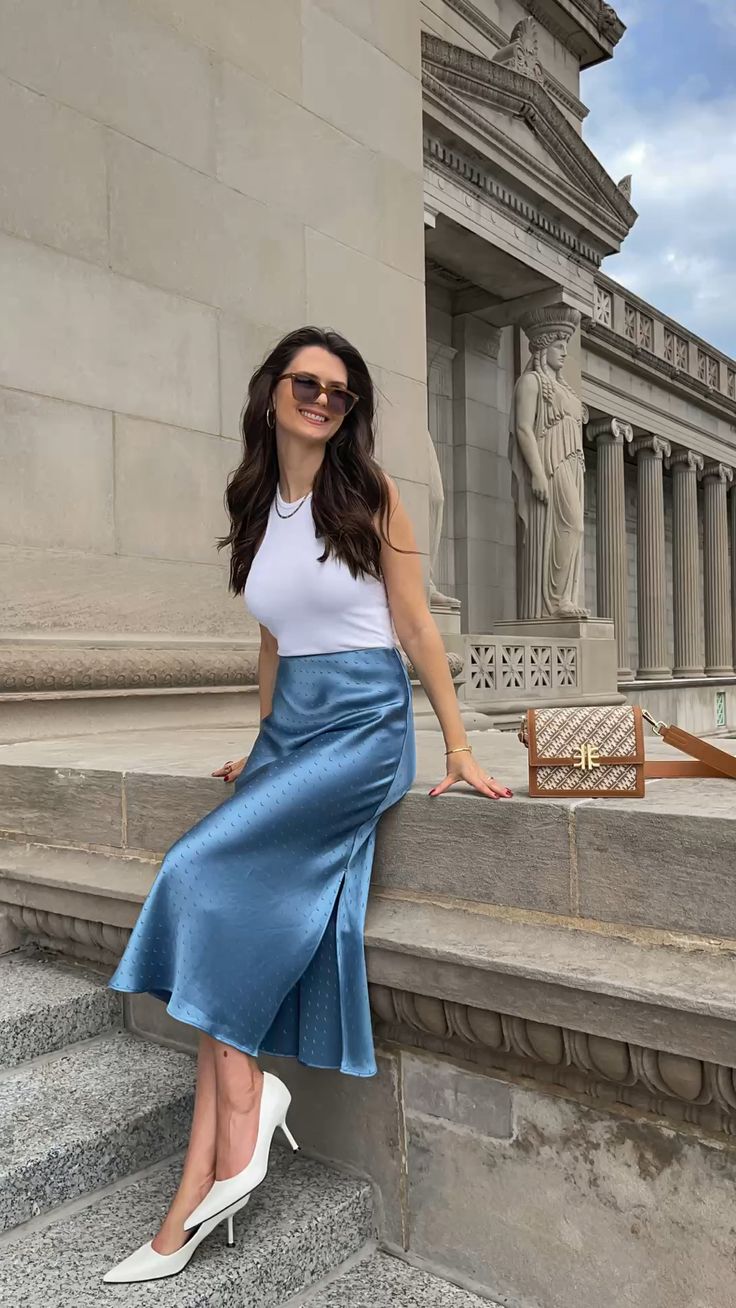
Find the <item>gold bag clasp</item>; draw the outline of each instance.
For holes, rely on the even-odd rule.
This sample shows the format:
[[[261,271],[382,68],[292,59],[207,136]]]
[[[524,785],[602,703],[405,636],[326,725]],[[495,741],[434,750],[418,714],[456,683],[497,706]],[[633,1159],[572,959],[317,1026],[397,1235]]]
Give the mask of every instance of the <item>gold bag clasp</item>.
[[[600,756],[599,752],[593,745],[583,743],[579,747],[579,756],[577,764],[584,771],[589,772],[596,768],[600,767]]]

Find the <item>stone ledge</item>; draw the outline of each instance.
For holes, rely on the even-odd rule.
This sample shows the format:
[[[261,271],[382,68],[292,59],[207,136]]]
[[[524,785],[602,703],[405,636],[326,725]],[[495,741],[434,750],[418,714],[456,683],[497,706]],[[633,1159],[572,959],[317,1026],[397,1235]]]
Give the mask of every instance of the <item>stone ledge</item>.
[[[733,985],[734,953],[721,949],[686,949],[667,944],[646,945],[565,927],[509,920],[472,908],[387,895],[372,891],[365,930],[368,979],[374,988],[412,995],[416,1013],[439,1014],[438,1003],[473,1011],[496,1023],[497,1014],[680,1056],[736,1067],[736,990]],[[0,900],[17,926],[47,946],[114,966],[157,870],[155,862],[2,840],[0,844]],[[450,1031],[444,1017],[438,1030],[433,1016],[425,1029],[436,1035],[454,1035],[470,1044],[477,1043],[469,1017]]]
[[[417,731],[417,775],[411,791],[379,822],[373,878],[374,887],[436,898],[449,892],[458,899],[583,921],[587,918],[622,928],[624,934],[647,930],[736,940],[736,898],[732,892],[733,849],[736,838],[736,790],[731,780],[659,781],[649,783],[643,800],[530,800],[526,792],[526,752],[511,733],[469,731],[480,766],[506,781],[516,793],[513,802],[491,803],[463,783],[434,800],[422,793],[443,774],[442,739],[436,731]],[[247,753],[256,729],[211,727],[108,733],[0,745],[0,811],[5,831],[18,839],[160,857],[182,832],[228,797],[228,791],[207,772],[223,760]],[[647,757],[678,757],[657,739],[647,738]],[[717,741],[732,750],[736,741]]]

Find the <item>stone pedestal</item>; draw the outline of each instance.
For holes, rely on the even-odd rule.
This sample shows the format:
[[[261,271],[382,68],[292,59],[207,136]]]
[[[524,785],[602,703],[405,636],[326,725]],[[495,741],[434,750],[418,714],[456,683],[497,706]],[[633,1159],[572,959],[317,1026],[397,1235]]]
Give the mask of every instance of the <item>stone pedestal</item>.
[[[485,635],[473,634],[464,636],[465,645],[466,675],[461,697],[467,702],[490,714],[511,716],[533,706],[568,704],[603,704],[624,702],[618,691],[618,655],[612,622],[592,619],[549,619],[496,622],[492,633]]]
[[[673,477],[673,603],[674,625],[674,677],[689,677],[703,675],[703,662],[700,646],[700,586],[697,478],[703,467],[703,457],[691,450],[679,449],[673,452],[668,461]]]
[[[632,448],[638,465],[637,544],[637,568],[639,665],[637,676],[641,679],[660,679],[672,676],[667,653],[666,624],[666,586],[663,487],[663,458],[672,452],[669,443],[654,435],[638,437]]]
[[[720,463],[707,463],[703,471],[704,497],[704,588],[706,676],[719,676],[733,672],[732,620],[731,615],[731,579],[729,574],[727,492],[733,477],[732,469]]]
[[[629,664],[629,638],[624,478],[624,446],[634,438],[631,425],[616,418],[605,418],[588,423],[586,437],[597,449],[596,559],[597,579],[597,610],[599,617],[613,620],[618,650],[618,680],[630,680],[633,674]]]

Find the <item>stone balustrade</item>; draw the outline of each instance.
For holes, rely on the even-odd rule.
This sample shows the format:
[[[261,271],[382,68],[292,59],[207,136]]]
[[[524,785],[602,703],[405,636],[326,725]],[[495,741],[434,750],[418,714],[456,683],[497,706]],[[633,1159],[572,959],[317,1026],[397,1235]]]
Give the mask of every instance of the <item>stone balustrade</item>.
[[[694,384],[694,389],[708,392],[732,402],[736,401],[736,361],[685,329],[617,283],[598,273],[595,280],[594,293],[593,325],[616,335],[644,357],[649,356],[673,377],[679,377]]]

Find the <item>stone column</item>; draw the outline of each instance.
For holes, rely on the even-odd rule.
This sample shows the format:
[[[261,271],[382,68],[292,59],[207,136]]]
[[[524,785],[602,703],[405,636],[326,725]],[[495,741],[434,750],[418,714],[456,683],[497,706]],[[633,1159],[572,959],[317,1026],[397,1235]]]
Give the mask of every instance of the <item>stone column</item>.
[[[667,461],[673,475],[673,598],[674,620],[674,677],[688,677],[703,675],[703,661],[700,645],[700,583],[697,478],[703,467],[703,457],[691,450],[676,449]]]
[[[732,675],[733,669],[732,619],[731,610],[731,579],[729,574],[727,490],[733,478],[732,468],[720,463],[706,463],[702,475],[704,487],[704,573],[705,627],[705,671],[708,676]]]
[[[633,451],[638,463],[637,544],[637,584],[639,655],[638,679],[659,679],[672,676],[668,661],[666,631],[666,590],[663,479],[663,459],[672,452],[668,441],[651,434],[639,437],[634,441]]]
[[[614,416],[591,421],[586,428],[586,437],[597,449],[596,560],[597,588],[597,616],[613,620],[617,644],[619,680],[630,680],[633,674],[629,664],[629,638],[624,470],[624,445],[633,439],[632,427]]]

